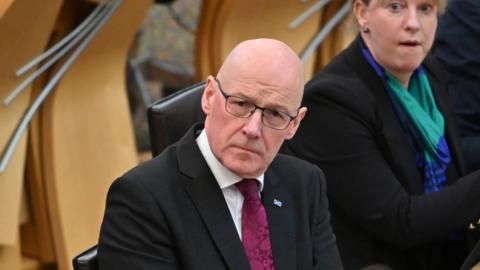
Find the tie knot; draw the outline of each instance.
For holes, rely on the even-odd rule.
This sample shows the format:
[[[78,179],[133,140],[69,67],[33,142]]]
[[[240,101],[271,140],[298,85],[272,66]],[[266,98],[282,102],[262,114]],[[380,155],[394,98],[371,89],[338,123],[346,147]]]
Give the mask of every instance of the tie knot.
[[[259,201],[259,193],[258,181],[255,179],[244,179],[236,184],[237,187],[242,194],[244,198],[244,200],[249,201]]]

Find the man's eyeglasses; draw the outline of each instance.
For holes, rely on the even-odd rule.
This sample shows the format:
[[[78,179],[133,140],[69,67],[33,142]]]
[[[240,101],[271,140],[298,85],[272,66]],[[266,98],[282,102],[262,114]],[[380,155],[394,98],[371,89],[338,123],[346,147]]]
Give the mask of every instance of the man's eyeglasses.
[[[224,92],[218,79],[215,76],[215,79],[222,94],[226,98],[225,107],[226,111],[234,116],[241,118],[247,118],[251,116],[257,109],[261,110],[262,114],[262,123],[266,126],[273,129],[279,130],[283,130],[288,127],[291,121],[296,118],[296,116],[292,116],[284,112],[271,109],[265,108],[260,107],[248,101],[243,98],[237,96],[229,95]]]

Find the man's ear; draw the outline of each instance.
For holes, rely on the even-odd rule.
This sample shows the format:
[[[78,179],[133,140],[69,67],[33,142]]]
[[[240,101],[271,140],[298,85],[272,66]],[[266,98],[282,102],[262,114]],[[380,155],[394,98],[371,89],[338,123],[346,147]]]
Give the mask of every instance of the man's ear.
[[[201,102],[202,109],[205,114],[206,115],[210,115],[212,108],[213,104],[214,90],[215,84],[213,76],[209,75],[206,80],[205,87],[202,97]]]
[[[296,118],[292,120],[291,126],[287,129],[289,129],[287,133],[286,139],[288,140],[292,138],[295,134],[299,126],[301,121],[304,117],[307,111],[307,108],[305,107],[301,107]]]
[[[367,15],[367,8],[368,8],[362,0],[355,0],[353,4],[353,12],[356,18],[358,24],[360,28],[368,28],[368,19],[366,15]]]

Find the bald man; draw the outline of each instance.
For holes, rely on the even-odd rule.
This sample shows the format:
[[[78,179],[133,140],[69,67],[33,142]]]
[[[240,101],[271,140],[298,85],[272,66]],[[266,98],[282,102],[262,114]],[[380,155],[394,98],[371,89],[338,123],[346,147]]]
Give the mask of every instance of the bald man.
[[[303,67],[296,54],[284,42],[268,39],[247,40],[236,46],[227,58],[216,76],[208,76],[201,103],[206,119],[204,124],[194,125],[181,140],[153,159],[138,166],[117,179],[110,188],[98,246],[99,265],[101,270],[163,269],[234,269],[238,270],[342,269],[330,223],[324,177],[319,168],[298,159],[278,154],[282,142],[293,137],[307,109],[300,106],[303,93],[304,79]]]

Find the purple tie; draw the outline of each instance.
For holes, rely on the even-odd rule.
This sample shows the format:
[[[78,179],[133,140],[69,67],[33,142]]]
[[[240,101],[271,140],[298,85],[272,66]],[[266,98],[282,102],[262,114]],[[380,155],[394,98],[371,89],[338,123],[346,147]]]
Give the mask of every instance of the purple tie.
[[[260,200],[257,180],[253,179],[245,179],[236,184],[244,198],[242,210],[242,242],[252,270],[274,270],[268,223],[265,209]]]

